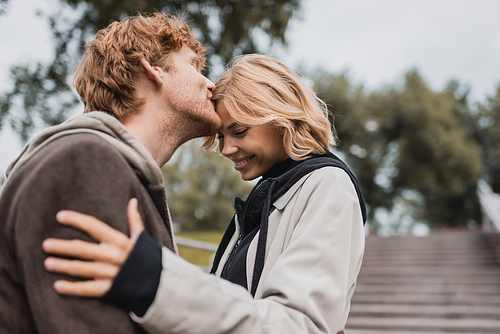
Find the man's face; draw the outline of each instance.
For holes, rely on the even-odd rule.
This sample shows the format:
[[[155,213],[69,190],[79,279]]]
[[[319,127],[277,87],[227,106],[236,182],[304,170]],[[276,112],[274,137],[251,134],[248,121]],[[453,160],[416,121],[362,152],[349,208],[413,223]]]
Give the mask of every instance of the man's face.
[[[184,45],[181,49],[175,52],[171,56],[171,65],[165,76],[169,78],[166,87],[165,101],[169,107],[183,123],[182,125],[193,138],[216,134],[221,125],[221,119],[215,111],[213,103],[211,99],[214,84],[200,73],[201,65],[198,56],[188,47]]]

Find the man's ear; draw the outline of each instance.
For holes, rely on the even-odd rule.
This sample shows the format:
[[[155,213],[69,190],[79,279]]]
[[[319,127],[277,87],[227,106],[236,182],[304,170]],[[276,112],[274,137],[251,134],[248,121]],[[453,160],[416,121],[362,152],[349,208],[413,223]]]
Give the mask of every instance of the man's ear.
[[[140,61],[145,70],[145,72],[149,79],[153,80],[160,86],[162,86],[164,82],[163,79],[163,71],[160,67],[156,66],[151,66],[151,64],[144,58],[140,58]]]

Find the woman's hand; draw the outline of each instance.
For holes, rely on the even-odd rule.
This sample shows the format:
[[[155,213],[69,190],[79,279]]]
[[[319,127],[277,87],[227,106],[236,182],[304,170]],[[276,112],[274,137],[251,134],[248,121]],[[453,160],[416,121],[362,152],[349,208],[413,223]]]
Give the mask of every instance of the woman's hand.
[[[99,244],[78,240],[68,240],[49,238],[43,242],[42,247],[45,252],[50,254],[76,258],[82,260],[72,260],[50,257],[45,260],[44,265],[47,271],[83,278],[87,278],[91,280],[72,282],[58,279],[54,284],[54,289],[60,294],[85,297],[102,297],[111,287],[112,283],[120,268],[129,255],[144,227],[138,209],[137,199],[133,198],[128,202],[127,213],[130,229],[130,238],[94,217],[76,212],[67,210],[57,212],[56,219],[59,223],[76,228],[85,232],[98,241]]]

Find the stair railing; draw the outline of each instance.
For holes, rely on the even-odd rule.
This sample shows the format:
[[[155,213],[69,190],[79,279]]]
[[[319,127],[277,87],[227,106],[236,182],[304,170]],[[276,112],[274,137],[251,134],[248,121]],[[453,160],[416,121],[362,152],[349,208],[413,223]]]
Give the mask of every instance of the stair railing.
[[[493,192],[490,186],[483,180],[478,180],[477,192],[482,212],[482,223],[483,231],[490,233],[500,233],[500,195]]]

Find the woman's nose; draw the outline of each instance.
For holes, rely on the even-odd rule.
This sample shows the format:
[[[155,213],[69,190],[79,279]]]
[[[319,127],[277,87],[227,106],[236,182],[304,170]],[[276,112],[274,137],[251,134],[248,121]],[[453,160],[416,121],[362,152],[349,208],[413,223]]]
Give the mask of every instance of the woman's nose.
[[[237,146],[235,146],[233,141],[231,139],[225,138],[224,139],[222,142],[219,142],[219,146],[221,153],[224,157],[230,158],[231,155],[235,154],[238,150]]]

